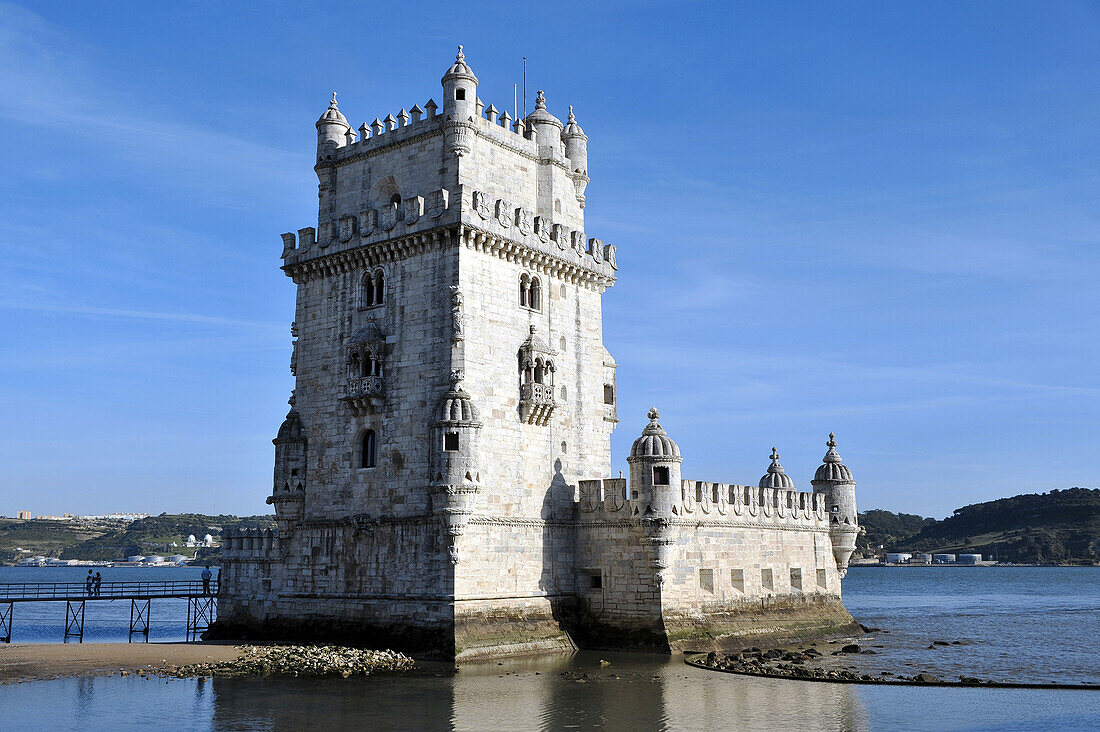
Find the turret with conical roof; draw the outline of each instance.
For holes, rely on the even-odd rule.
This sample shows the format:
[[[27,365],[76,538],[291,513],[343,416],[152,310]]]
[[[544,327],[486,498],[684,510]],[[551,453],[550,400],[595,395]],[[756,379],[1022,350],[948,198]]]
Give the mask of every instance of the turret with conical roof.
[[[856,539],[859,532],[857,508],[855,498],[855,487],[856,483],[848,466],[844,465],[836,449],[835,434],[830,433],[827,445],[828,449],[821,466],[817,469],[812,484],[815,493],[823,494],[829,519],[830,537],[838,570],[841,577],[845,575],[851,555],[854,551]]]

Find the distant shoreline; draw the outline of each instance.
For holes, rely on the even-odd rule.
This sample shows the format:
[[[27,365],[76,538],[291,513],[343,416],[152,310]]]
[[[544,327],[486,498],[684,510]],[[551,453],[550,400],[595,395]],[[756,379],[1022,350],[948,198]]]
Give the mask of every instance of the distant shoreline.
[[[946,569],[955,568],[964,568],[968,569],[979,568],[1024,568],[1028,567],[1037,568],[1098,568],[1100,564],[1067,563],[1063,564],[1047,563],[1040,564],[1018,563],[1006,563],[984,562],[977,564],[943,563],[920,564],[898,563],[877,563],[850,563],[849,568],[865,568],[869,567],[878,568],[942,568]]]

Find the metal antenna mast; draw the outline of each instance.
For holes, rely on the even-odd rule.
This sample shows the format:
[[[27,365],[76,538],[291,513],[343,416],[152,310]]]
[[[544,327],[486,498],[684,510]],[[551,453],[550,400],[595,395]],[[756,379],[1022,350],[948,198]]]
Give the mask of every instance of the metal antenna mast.
[[[526,57],[523,57],[523,78],[524,100],[524,120],[527,116],[526,97],[526,75],[527,61]]]

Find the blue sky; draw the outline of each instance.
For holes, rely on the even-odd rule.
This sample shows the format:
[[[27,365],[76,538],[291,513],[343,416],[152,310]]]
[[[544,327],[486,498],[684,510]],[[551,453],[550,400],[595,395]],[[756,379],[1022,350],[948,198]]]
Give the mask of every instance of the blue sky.
[[[806,489],[832,430],[859,483],[859,505],[940,516],[959,506],[1015,493],[1100,484],[1100,289],[1100,43],[1100,5],[1088,2],[978,3],[487,3],[477,12],[456,3],[38,3],[0,6],[0,309],[7,335],[0,343],[0,514],[120,511],[266,513],[273,455],[270,441],[286,411],[293,286],[279,270],[280,235],[316,221],[315,123],[334,89],[354,126],[439,95],[439,79],[462,42],[486,103],[509,107],[527,55],[529,93],[545,88],[551,111],[562,117],[572,103],[590,141],[587,233],[619,245],[620,281],[604,296],[606,345],[619,361],[620,423],[613,442],[616,471],[654,404],[683,450],[687,478],[753,483],[764,471],[773,444],[799,486]]]

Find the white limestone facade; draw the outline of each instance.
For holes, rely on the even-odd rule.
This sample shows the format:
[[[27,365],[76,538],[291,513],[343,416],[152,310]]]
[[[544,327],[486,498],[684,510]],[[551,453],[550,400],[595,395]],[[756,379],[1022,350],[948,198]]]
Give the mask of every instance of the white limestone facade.
[[[824,634],[852,625],[840,602],[840,583],[856,528],[853,480],[846,467],[817,472],[813,493],[796,492],[780,468],[755,487],[680,480],[680,451],[660,426],[655,409],[631,456],[631,481],[611,477],[610,436],[618,421],[615,361],[603,346],[602,295],[617,279],[616,248],[586,234],[587,139],[570,110],[565,124],[550,114],[541,90],[532,113],[517,121],[478,98],[478,81],[460,51],[442,79],[442,107],[431,101],[352,129],[334,99],[317,123],[318,226],[283,235],[283,269],[297,287],[291,366],[296,380],[290,411],[276,438],[273,494],[278,532],[229,535],[224,544],[219,634],[339,639],[459,658],[592,646],[665,648],[739,643],[763,636]]]

